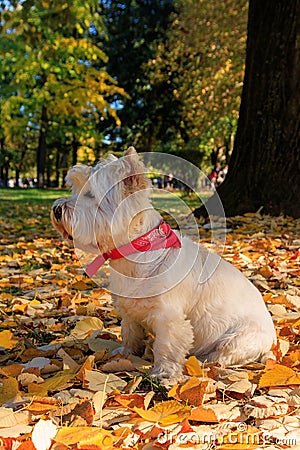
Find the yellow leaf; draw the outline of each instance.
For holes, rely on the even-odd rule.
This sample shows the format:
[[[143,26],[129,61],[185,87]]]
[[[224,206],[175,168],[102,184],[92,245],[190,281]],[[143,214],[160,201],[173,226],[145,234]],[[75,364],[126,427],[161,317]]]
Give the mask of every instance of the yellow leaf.
[[[53,410],[57,409],[59,405],[59,401],[57,399],[50,397],[38,397],[33,399],[31,403],[26,407],[26,410],[31,412],[32,414],[39,415],[44,414],[52,410]]]
[[[5,331],[0,332],[0,350],[1,348],[1,347],[5,349],[10,349],[14,348],[18,344],[19,340],[13,339],[13,334],[12,332],[8,330],[3,330]]]
[[[154,407],[148,410],[145,410],[141,408],[134,407],[134,411],[141,417],[146,420],[150,422],[158,423],[163,426],[166,426],[180,422],[186,418],[190,415],[190,410],[188,407],[184,407],[177,402],[173,400],[167,401],[156,404]]]
[[[15,378],[9,377],[1,379],[1,382],[2,386],[0,389],[0,404],[4,404],[7,401],[13,398],[19,393],[18,386],[18,382]]]
[[[114,441],[114,436],[108,431],[101,429],[93,427],[81,426],[83,427],[63,427],[59,430],[54,438],[54,442],[62,443],[68,445],[78,444],[78,448],[85,445],[97,445],[101,448],[112,448]]]
[[[296,373],[292,368],[277,364],[273,369],[269,370],[261,376],[259,383],[259,388],[265,387],[276,386],[287,386],[296,384],[300,384],[300,373]]]
[[[44,383],[38,384],[32,383],[28,385],[28,393],[32,395],[36,395],[43,396],[47,395],[48,391],[59,391],[65,389],[68,385],[71,379],[75,377],[74,371],[66,370],[65,371],[59,372],[51,378],[47,379]]]
[[[35,299],[31,301],[30,300],[30,305],[40,305],[41,303],[41,302]]]
[[[203,370],[202,369],[198,360],[195,356],[190,356],[186,362],[185,362],[184,366],[188,374],[188,375],[197,377],[204,376]]]
[[[77,339],[84,339],[91,335],[94,331],[103,329],[103,323],[99,318],[95,317],[88,317],[79,321],[76,325],[71,334],[71,336]]]

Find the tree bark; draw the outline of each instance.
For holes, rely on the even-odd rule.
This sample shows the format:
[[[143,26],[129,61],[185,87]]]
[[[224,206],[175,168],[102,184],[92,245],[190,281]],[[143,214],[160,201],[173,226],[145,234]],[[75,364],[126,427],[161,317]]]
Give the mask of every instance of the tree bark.
[[[75,135],[73,135],[72,146],[72,166],[75,166],[77,163],[78,151],[79,147],[79,143]]]
[[[41,123],[39,137],[36,157],[37,167],[37,188],[45,188],[45,179],[46,157],[47,152],[46,143],[46,138],[48,126],[48,119],[47,110],[46,106],[42,106],[41,117]]]
[[[55,183],[56,187],[59,187],[60,175],[60,145],[57,145],[56,154],[55,171]]]
[[[249,5],[248,32],[245,74],[237,132],[227,178],[217,191],[224,206],[225,214],[229,216],[256,211],[263,206],[262,212],[274,215],[284,214],[300,218],[299,192],[300,188],[300,144],[299,140],[300,118],[300,0],[250,0]],[[205,216],[206,207],[202,207],[194,211],[195,217]],[[215,195],[208,201],[213,204]]]
[[[7,154],[6,155],[5,137],[1,137],[0,140],[1,163],[0,170],[0,179],[1,179],[3,183],[3,187],[7,187],[8,185],[9,163],[10,160]]]

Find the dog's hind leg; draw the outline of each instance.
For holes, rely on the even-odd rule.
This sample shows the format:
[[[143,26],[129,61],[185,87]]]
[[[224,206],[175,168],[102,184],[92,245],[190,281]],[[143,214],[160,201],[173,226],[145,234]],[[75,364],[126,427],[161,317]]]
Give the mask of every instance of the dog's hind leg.
[[[266,333],[255,324],[250,322],[241,324],[237,327],[229,329],[219,340],[213,351],[207,355],[207,360],[213,362],[218,362],[224,366],[239,364],[243,364],[251,362],[264,360],[264,356],[270,354],[272,344],[276,342],[276,337]]]

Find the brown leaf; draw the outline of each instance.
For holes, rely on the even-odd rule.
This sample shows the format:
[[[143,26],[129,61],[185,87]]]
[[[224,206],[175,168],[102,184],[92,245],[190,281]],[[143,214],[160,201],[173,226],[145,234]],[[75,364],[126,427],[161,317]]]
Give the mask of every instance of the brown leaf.
[[[210,381],[209,379],[201,380],[195,377],[191,377],[185,384],[181,386],[176,385],[168,392],[168,397],[172,397],[178,400],[186,401],[189,405],[198,406],[202,405],[203,403],[207,387]]]

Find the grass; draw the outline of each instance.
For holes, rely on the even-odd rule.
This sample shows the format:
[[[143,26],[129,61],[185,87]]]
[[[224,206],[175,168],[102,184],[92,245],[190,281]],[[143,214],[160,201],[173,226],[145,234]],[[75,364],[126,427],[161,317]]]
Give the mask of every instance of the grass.
[[[25,252],[21,245],[13,245],[9,248],[8,244],[13,244],[20,241],[24,241],[28,242],[38,238],[46,238],[58,237],[58,233],[51,224],[50,215],[51,206],[54,200],[60,197],[68,197],[70,194],[68,190],[58,189],[47,189],[43,190],[33,189],[0,189],[0,225],[2,229],[2,237],[0,240],[0,246],[3,245],[7,246],[6,251],[11,257],[15,254]],[[188,217],[195,208],[201,205],[201,201],[196,194],[186,195],[181,192],[169,192],[162,190],[154,190],[152,197],[153,206],[161,213],[163,218],[175,229],[182,219]],[[40,264],[30,258],[22,269],[26,270],[38,268]],[[201,199],[205,200],[211,193],[205,193],[206,197],[201,195]]]
[[[43,190],[33,189],[16,189],[10,188],[12,189],[0,189],[0,195],[1,201],[8,202],[16,202],[25,203],[29,202],[34,203],[47,203],[51,204],[54,200],[60,197],[68,196],[68,191],[61,189],[47,189]]]
[[[189,214],[194,209],[198,207],[210,197],[211,193],[210,191],[202,193],[189,195],[177,191],[171,192],[155,189],[152,195],[152,200],[154,207],[163,211],[174,210]],[[69,195],[69,191],[65,189],[46,189],[42,190],[34,189],[12,189],[0,189],[0,196],[1,202],[7,203],[3,206],[9,207],[10,202],[25,203],[38,203],[50,206],[53,201],[60,197],[66,197]]]

